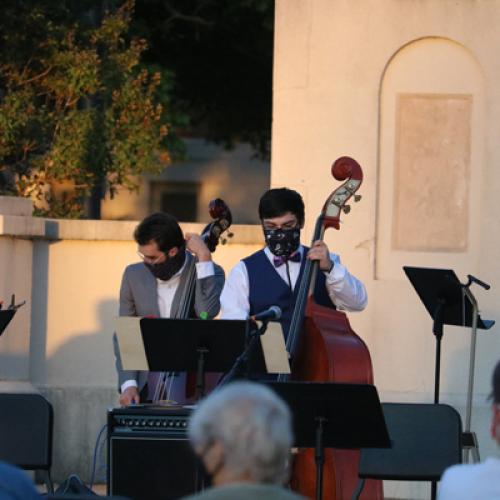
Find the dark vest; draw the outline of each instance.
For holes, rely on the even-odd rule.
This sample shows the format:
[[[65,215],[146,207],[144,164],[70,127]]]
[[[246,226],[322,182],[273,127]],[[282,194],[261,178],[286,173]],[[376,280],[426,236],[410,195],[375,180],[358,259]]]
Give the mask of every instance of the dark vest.
[[[288,334],[297,294],[302,277],[306,258],[302,258],[299,276],[293,294],[289,286],[276,271],[273,265],[266,256],[264,250],[261,250],[242,260],[246,267],[249,279],[249,293],[250,315],[263,311],[274,305],[280,307],[282,311],[282,316],[280,321],[286,338]],[[324,273],[318,271],[314,294],[315,301],[319,304],[329,307],[335,308],[326,290],[325,283],[326,279]],[[309,249],[304,247],[304,256]]]

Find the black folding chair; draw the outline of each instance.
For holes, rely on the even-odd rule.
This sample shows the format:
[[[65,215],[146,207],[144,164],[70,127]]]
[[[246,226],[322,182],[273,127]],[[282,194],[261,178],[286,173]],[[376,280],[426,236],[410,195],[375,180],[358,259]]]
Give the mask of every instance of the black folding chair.
[[[43,396],[33,393],[0,393],[0,460],[16,465],[26,470],[34,470],[42,472],[48,493],[53,493],[53,486],[50,474],[52,461],[53,410],[51,405]]]
[[[440,480],[442,474],[447,467],[462,462],[462,426],[460,416],[456,410],[449,405],[441,404],[423,404],[383,403],[382,406],[392,446],[386,449],[362,449],[361,454],[358,474],[360,479],[352,499],[357,500],[362,492],[365,479],[369,478],[385,480],[414,481],[433,481],[432,497],[435,497],[435,482]]]

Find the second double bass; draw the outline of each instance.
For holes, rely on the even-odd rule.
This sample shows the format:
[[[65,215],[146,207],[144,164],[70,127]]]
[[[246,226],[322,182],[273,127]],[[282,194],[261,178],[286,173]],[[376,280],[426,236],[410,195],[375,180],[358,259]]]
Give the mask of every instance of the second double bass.
[[[317,262],[309,261],[305,265],[287,338],[287,348],[292,360],[292,379],[299,380],[325,382],[360,383],[373,383],[373,378],[370,354],[363,340],[352,330],[345,314],[333,308],[320,304],[314,294],[318,268]],[[332,164],[332,174],[335,179],[345,182],[328,197],[317,220],[313,237],[313,241],[323,240],[325,229],[332,227],[339,230],[340,214],[349,210],[347,203],[352,197],[357,202],[359,197],[356,193],[360,186],[363,178],[362,169],[356,161],[348,157],[341,157]],[[359,452],[352,450],[331,450],[326,450],[323,474],[323,499],[350,499],[357,481]],[[292,486],[306,496],[314,497],[316,490],[316,467],[312,450],[301,450],[295,458],[292,476]],[[383,498],[381,481],[370,481],[366,485],[363,498],[374,500]]]
[[[338,256],[330,253],[322,238],[325,228],[338,225],[341,210],[345,208],[347,201],[354,196],[362,181],[361,167],[353,160],[345,157],[335,161],[333,170],[336,178],[346,182],[327,199],[325,213],[320,216],[312,248],[308,249],[300,245],[300,231],[304,222],[304,204],[299,192],[284,188],[271,189],[262,195],[259,204],[259,214],[267,246],[236,264],[229,274],[221,297],[222,315],[223,319],[243,319],[266,310],[271,306],[278,306],[282,312],[280,321],[289,342],[288,350],[294,357],[292,377],[299,380],[324,381],[350,381],[349,372],[354,373],[353,380],[371,380],[371,365],[368,351],[360,339],[352,331],[344,314],[334,309],[334,304],[347,310],[362,310],[366,302],[365,286],[342,265]],[[341,460],[333,466],[334,456],[330,451],[327,458],[328,468],[325,472],[325,498],[341,498],[340,490],[347,495],[351,493],[341,471],[345,462]],[[296,462],[295,472],[292,479],[297,490],[313,498],[315,490],[315,478],[314,461],[303,460],[307,454],[301,454]],[[337,338],[339,358],[330,356],[324,347],[331,345],[330,338]],[[312,281],[316,281],[320,301],[310,298],[310,289]],[[324,339],[317,330],[326,331],[329,325],[333,334]],[[310,261],[319,259],[322,273],[317,272],[317,265]],[[358,467],[347,467],[355,478]],[[325,323],[325,328],[317,328]]]

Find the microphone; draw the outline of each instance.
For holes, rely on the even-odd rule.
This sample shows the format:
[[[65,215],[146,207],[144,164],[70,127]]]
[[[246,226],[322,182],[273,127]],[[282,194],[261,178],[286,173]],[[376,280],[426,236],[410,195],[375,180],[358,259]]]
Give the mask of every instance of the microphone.
[[[267,309],[256,314],[250,318],[255,321],[260,321],[279,320],[282,315],[282,311],[280,307],[273,305]]]
[[[475,283],[479,285],[485,289],[488,290],[491,288],[489,284],[486,283],[471,275],[468,275],[468,282],[466,286],[470,285],[471,283]]]

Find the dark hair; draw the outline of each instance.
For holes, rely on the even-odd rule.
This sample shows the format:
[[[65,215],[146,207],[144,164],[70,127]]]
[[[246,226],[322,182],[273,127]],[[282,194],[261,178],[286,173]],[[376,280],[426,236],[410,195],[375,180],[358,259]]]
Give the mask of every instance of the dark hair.
[[[301,195],[296,191],[286,188],[274,188],[276,189],[271,189],[264,193],[260,200],[259,207],[259,216],[261,220],[266,218],[272,218],[281,216],[288,212],[290,212],[296,216],[300,225],[302,225],[304,221],[304,204]]]
[[[144,245],[152,241],[156,242],[159,250],[165,252],[174,247],[180,247],[184,245],[184,239],[182,231],[176,219],[167,213],[159,212],[150,215],[143,219],[134,232],[134,240],[140,245]]]

